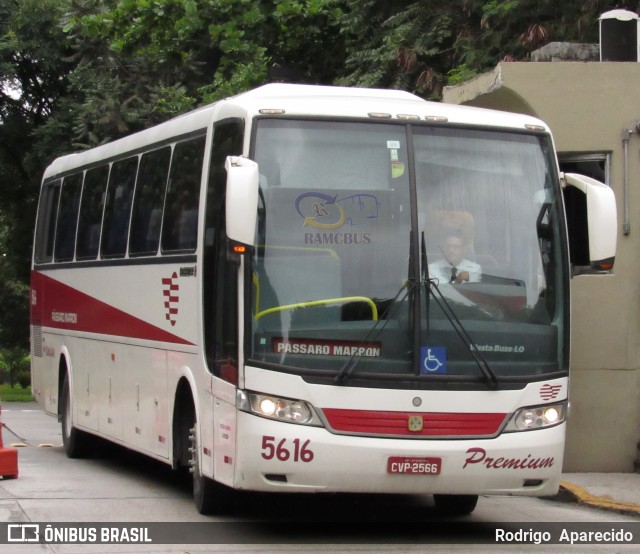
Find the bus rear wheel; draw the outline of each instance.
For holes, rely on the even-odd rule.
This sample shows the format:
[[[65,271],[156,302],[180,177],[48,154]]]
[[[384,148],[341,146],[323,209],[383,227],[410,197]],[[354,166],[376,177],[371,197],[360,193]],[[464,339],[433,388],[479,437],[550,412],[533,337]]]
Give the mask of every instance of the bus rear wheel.
[[[437,510],[447,515],[458,516],[467,515],[473,512],[476,507],[478,500],[478,495],[455,495],[437,494],[433,496]]]

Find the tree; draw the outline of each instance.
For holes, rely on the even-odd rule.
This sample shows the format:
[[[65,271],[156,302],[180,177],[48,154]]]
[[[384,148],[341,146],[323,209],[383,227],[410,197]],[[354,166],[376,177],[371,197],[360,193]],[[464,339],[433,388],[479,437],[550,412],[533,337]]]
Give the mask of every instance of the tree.
[[[330,81],[343,58],[339,30],[341,0],[105,0],[97,4],[92,0],[71,0],[64,27],[73,46],[76,66],[70,76],[72,89],[82,100],[76,105],[75,138],[78,145],[94,145],[154,124],[203,103],[208,103],[262,84],[270,79],[270,70],[275,66],[296,70],[296,80],[309,82]]]
[[[59,98],[65,94],[68,63],[63,60],[68,53],[64,36],[57,23],[61,0],[0,0],[0,180],[3,184],[3,192],[0,196],[0,222],[4,233],[2,254],[6,265],[5,272],[11,270],[11,275],[22,281],[28,280],[29,263],[34,211],[41,174],[46,162],[61,151],[68,142],[63,138],[68,126],[53,130],[50,119],[55,112]],[[48,124],[50,131],[45,131]]]
[[[2,187],[0,198],[0,303],[3,308],[0,314],[0,344],[5,360],[9,359],[12,372],[20,364],[10,362],[22,359],[28,348],[28,294],[29,264],[36,202],[41,175],[47,161],[66,149],[69,126],[65,125],[63,114],[59,114],[55,126],[52,119],[56,114],[59,100],[66,92],[66,75],[69,66],[65,59],[68,53],[65,36],[58,24],[61,0],[0,0],[0,180]]]
[[[509,61],[527,59],[531,51],[552,41],[598,42],[598,18],[601,13],[614,8],[637,9],[637,2],[625,1],[585,0],[456,0],[448,3],[435,0],[402,0],[391,5],[383,0],[348,0],[346,13],[342,27],[347,46],[346,73],[338,79],[342,84],[364,86],[387,86],[407,89],[427,98],[440,99],[443,86],[464,80],[490,68],[502,60]]]
[[[28,386],[29,379],[29,365],[28,350],[18,347],[0,348],[0,383],[8,382],[12,387],[18,383],[23,387]]]

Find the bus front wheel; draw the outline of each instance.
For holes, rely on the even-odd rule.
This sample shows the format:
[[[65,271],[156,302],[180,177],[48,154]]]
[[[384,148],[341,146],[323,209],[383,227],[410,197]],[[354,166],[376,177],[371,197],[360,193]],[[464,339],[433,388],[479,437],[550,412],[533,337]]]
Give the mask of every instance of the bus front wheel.
[[[194,502],[199,513],[206,515],[217,514],[225,512],[232,493],[231,489],[203,475],[200,468],[199,453],[201,449],[197,423],[190,429],[189,440],[191,445],[189,449],[191,456],[189,464],[193,477],[193,494]]]
[[[458,516],[467,515],[473,512],[476,507],[478,500],[478,495],[456,495],[436,494],[434,496],[434,500],[437,510],[447,515]]]

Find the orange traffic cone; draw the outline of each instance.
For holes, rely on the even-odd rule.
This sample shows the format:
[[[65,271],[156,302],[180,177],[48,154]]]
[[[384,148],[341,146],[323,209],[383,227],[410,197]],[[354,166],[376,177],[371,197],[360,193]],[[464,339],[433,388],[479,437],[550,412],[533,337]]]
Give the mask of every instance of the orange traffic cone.
[[[2,435],[2,428],[3,426],[0,420],[0,475],[5,479],[13,479],[18,477],[18,456],[17,449],[13,448],[6,448],[3,446]],[[0,407],[0,415],[1,413],[1,405]]]

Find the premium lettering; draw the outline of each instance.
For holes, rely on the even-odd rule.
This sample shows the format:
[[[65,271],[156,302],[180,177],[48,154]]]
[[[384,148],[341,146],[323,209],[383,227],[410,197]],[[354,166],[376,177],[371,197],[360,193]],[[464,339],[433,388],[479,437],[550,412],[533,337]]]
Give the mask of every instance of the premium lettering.
[[[476,447],[470,448],[466,451],[467,457],[463,469],[470,465],[480,464],[489,469],[540,469],[552,467],[555,461],[554,457],[542,458],[535,458],[530,454],[522,458],[490,457],[483,448]]]

